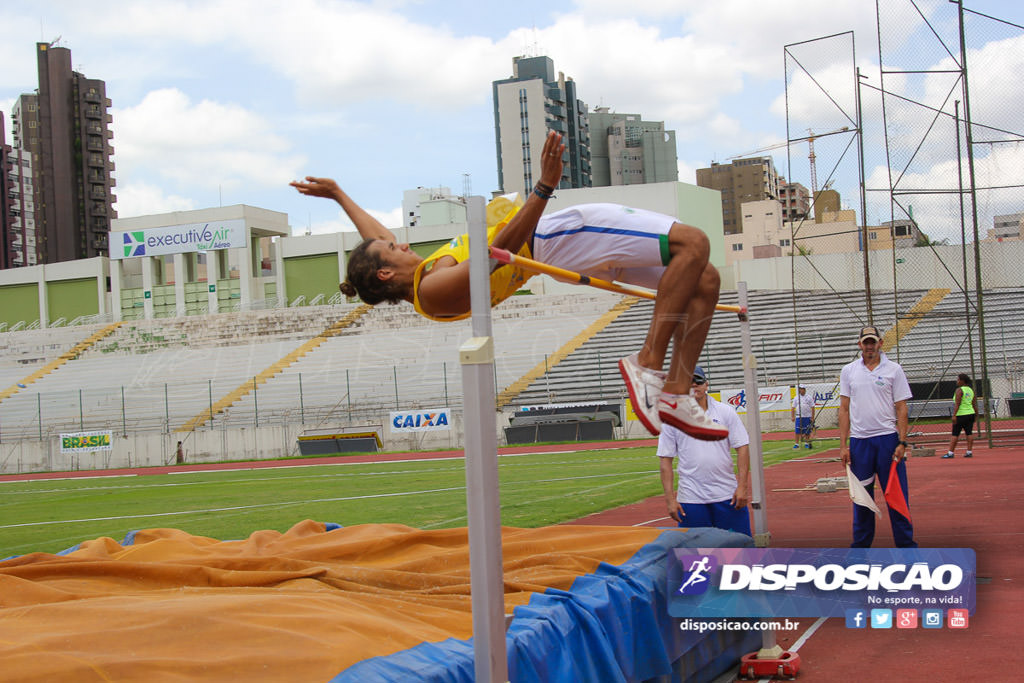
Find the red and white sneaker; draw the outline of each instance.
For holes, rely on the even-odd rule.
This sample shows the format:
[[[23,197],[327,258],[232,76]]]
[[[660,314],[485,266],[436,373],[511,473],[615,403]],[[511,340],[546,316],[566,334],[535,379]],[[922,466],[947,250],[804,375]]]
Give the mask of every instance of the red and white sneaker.
[[[728,429],[712,421],[694,398],[689,395],[673,395],[665,394],[660,397],[658,404],[658,414],[660,421],[673,426],[694,438],[709,441],[716,441],[728,437]]]
[[[661,434],[661,422],[658,415],[658,403],[666,377],[666,372],[643,367],[637,361],[637,353],[619,360],[619,369],[627,388],[632,405],[638,418],[647,430],[653,435]]]

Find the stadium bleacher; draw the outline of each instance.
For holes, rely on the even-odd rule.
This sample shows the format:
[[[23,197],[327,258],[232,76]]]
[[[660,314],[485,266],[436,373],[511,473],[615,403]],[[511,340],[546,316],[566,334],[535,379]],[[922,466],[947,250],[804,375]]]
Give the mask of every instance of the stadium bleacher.
[[[73,430],[110,429],[116,432],[175,432],[233,390],[276,363],[341,318],[358,310],[356,304],[336,304],[127,322],[78,357],[0,402],[0,438],[35,438]],[[456,349],[471,333],[471,321],[441,324],[426,321],[407,306],[379,306],[369,312],[208,421],[199,422],[199,429],[254,425],[380,422],[390,411],[462,406],[461,372]],[[496,385],[500,393],[538,365],[548,370],[507,398],[508,407],[624,399],[616,361],[641,347],[654,304],[645,300],[628,306],[616,319],[556,363],[556,352],[622,301],[622,297],[592,289],[570,294],[514,297],[493,310]],[[759,383],[766,385],[835,381],[840,367],[856,355],[854,332],[866,320],[863,292],[803,291],[755,291],[750,294],[750,318]],[[901,362],[912,380],[929,381],[969,369],[963,296],[954,293],[943,296],[887,353]],[[106,326],[99,324],[0,333],[0,390],[10,387]],[[1024,302],[1024,288],[986,291],[987,352],[990,375],[1014,377],[1024,372],[1024,325],[1017,314]],[[743,383],[738,321],[735,313],[717,313],[701,362],[717,388]],[[888,330],[927,294],[926,290],[875,292],[872,303],[875,325]],[[725,291],[720,303],[736,304],[737,293]]]

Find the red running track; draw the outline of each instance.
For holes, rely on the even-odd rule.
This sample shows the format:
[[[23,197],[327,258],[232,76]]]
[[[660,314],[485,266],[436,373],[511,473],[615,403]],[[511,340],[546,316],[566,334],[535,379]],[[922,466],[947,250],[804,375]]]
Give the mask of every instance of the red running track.
[[[963,444],[953,460],[921,456],[908,461],[910,503],[915,525],[915,536],[921,547],[962,547],[976,550],[979,581],[976,611],[965,630],[930,629],[902,630],[847,629],[842,618],[828,618],[798,650],[803,663],[798,680],[807,683],[842,681],[926,681],[930,683],[973,681],[1024,680],[1024,649],[1019,642],[1024,614],[1024,499],[1021,495],[1024,478],[1024,447],[989,449],[978,441],[973,459],[963,459]],[[767,523],[774,547],[847,547],[850,541],[851,505],[847,492],[790,491],[813,483],[820,477],[845,475],[834,448],[766,469]],[[623,525],[642,524],[665,525],[663,498],[659,496],[636,504],[589,516],[575,523]],[[875,547],[894,546],[886,512],[878,520]],[[778,643],[787,650],[816,620],[803,618],[799,631],[778,633]]]

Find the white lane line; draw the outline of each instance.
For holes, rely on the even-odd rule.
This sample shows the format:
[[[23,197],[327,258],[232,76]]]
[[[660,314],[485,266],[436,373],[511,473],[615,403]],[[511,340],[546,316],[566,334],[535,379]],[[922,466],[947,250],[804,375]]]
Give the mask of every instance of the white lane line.
[[[277,502],[250,505],[168,512],[145,514],[101,517],[66,520],[57,520],[4,525],[0,525],[0,529],[37,526],[83,522],[89,522],[174,516],[261,508],[278,506],[299,505],[317,503],[334,502],[415,495],[464,490],[465,486],[405,492],[374,494],[332,498]]]
[[[662,517],[631,525],[635,527],[640,526],[645,526],[656,522],[660,522],[664,520],[671,519],[671,517],[667,516]]]

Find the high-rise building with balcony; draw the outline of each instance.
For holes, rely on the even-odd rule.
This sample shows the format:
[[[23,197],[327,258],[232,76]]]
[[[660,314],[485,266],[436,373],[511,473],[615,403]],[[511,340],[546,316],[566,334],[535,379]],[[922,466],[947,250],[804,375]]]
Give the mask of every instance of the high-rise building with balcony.
[[[547,57],[517,57],[513,59],[513,77],[492,82],[499,187],[501,192],[526,192],[532,189],[540,174],[540,156],[548,131],[553,130],[561,133],[566,147],[565,167],[559,187],[575,188],[592,186],[590,152],[590,138],[586,104],[577,97],[575,82],[561,73],[555,76],[553,61]]]
[[[37,264],[32,167],[32,155],[19,149],[17,137],[13,139],[13,145],[6,144],[3,115],[0,114],[0,196],[0,269]],[[18,115],[17,105],[14,110],[14,116]]]
[[[106,96],[105,83],[72,70],[70,50],[39,42],[36,46],[39,86],[36,93],[22,95],[15,104],[13,127],[14,145],[23,163],[20,169],[31,171],[31,193],[34,215],[35,260],[40,263],[52,263],[107,255],[110,220],[116,218],[112,159],[110,101]],[[25,252],[31,251],[26,234],[22,242]],[[32,261],[26,253],[20,265],[29,265]]]
[[[613,113],[606,107],[599,107],[588,116],[591,141],[592,182],[594,187],[600,187],[678,181],[678,164],[675,135],[675,131],[665,131],[664,122],[643,121],[640,115]]]

